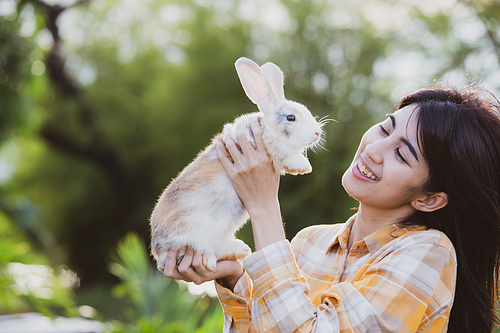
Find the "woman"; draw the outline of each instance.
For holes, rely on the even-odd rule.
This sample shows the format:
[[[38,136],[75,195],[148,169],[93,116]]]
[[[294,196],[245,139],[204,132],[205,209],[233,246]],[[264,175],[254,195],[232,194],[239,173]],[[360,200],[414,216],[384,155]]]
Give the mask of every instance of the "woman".
[[[244,268],[238,261],[220,261],[214,271],[207,271],[201,263],[201,256],[188,250],[179,267],[175,265],[176,251],[169,252],[164,272],[167,277],[198,283],[214,279],[225,314],[224,331],[231,332],[410,332],[491,332],[497,320],[495,309],[498,281],[500,243],[500,107],[497,99],[481,89],[470,87],[462,91],[437,89],[420,90],[402,99],[397,111],[365,133],[351,165],[343,176],[342,183],[347,192],[360,202],[358,212],[344,224],[313,226],[302,230],[290,243],[285,239],[278,199],[279,176],[268,159],[260,139],[261,131],[257,122],[251,126],[258,140],[257,149],[244,141],[244,129],[240,129],[241,152],[234,143],[226,144],[234,163],[219,152],[219,157],[251,217],[256,252],[244,260]]]

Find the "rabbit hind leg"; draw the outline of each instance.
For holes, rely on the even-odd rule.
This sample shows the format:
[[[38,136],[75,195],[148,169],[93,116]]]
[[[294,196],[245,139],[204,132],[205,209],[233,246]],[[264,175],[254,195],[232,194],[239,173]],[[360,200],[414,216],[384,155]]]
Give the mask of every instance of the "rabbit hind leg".
[[[217,256],[216,258],[215,254],[212,253],[210,254],[202,254],[202,262],[203,264],[208,270],[213,271],[215,268],[217,261]]]

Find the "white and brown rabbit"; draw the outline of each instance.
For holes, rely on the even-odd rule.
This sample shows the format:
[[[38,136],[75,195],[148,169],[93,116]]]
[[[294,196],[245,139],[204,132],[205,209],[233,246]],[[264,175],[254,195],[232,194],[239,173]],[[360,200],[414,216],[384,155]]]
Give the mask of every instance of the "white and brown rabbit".
[[[218,159],[216,151],[217,145],[224,145],[228,137],[236,141],[236,126],[241,123],[247,124],[247,140],[255,145],[255,140],[248,124],[251,118],[259,118],[263,132],[263,141],[276,169],[283,174],[303,174],[311,172],[312,168],[305,155],[306,149],[315,145],[320,141],[323,123],[316,120],[305,106],[285,99],[283,87],[283,73],[274,63],[267,63],[260,67],[248,58],[240,58],[235,62],[236,69],[244,90],[251,101],[257,105],[261,112],[242,115],[233,122],[225,125],[222,132],[216,135],[209,146],[204,149],[170,184],[163,192],[155,207],[150,220],[152,236],[152,253],[157,262],[159,270],[163,271],[168,250],[179,250],[179,261],[187,246],[202,254],[204,266],[210,270],[214,269],[217,261],[225,259],[231,260],[244,258],[252,252],[244,242],[235,238],[234,233],[248,220],[248,215],[231,182]]]

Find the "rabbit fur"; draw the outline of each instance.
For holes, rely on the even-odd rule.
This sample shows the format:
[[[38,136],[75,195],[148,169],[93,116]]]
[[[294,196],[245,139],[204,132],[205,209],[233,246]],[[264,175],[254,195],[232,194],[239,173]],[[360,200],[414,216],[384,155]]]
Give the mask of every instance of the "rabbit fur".
[[[228,157],[231,157],[224,145],[230,138],[236,142],[236,126],[241,123],[245,124],[247,140],[255,146],[255,139],[248,124],[250,120],[257,117],[263,130],[263,142],[276,170],[280,170],[282,174],[305,174],[311,172],[312,168],[305,154],[306,150],[319,142],[322,134],[322,126],[304,105],[285,99],[283,85],[283,74],[279,67],[272,63],[267,63],[260,67],[250,59],[241,58],[236,61],[235,66],[243,88],[250,100],[258,106],[260,112],[245,114],[224,126],[223,131],[215,136],[210,143],[168,186],[161,195],[151,215],[150,222],[152,238],[151,247],[153,257],[157,260],[158,269],[163,271],[168,250],[179,250],[178,264],[187,246],[202,254],[203,264],[209,271],[214,269],[217,261],[242,259],[251,253],[250,248],[242,241],[235,238],[234,233],[250,218],[217,156],[216,148],[220,144]]]

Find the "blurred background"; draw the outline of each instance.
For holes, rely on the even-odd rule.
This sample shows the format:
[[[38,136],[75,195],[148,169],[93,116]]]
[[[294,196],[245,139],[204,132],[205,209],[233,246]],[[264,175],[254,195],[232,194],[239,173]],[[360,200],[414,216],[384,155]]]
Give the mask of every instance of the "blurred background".
[[[34,311],[53,318],[59,316],[91,318],[107,323],[104,330],[118,332],[220,332],[223,314],[211,291],[196,290],[162,277],[149,257],[149,215],[164,186],[210,142],[210,138],[238,115],[257,110],[244,94],[233,66],[236,59],[244,55],[261,64],[270,60],[279,65],[285,74],[286,97],[307,105],[314,115],[337,120],[325,126],[325,149],[309,154],[314,170],[309,176],[282,176],[280,198],[288,239],[310,224],[345,222],[357,204],[343,191],[340,181],[365,130],[393,111],[404,94],[440,81],[457,85],[480,83],[500,96],[500,3],[496,0],[67,0],[0,0],[0,315]],[[251,230],[247,224],[237,235],[252,246]]]

